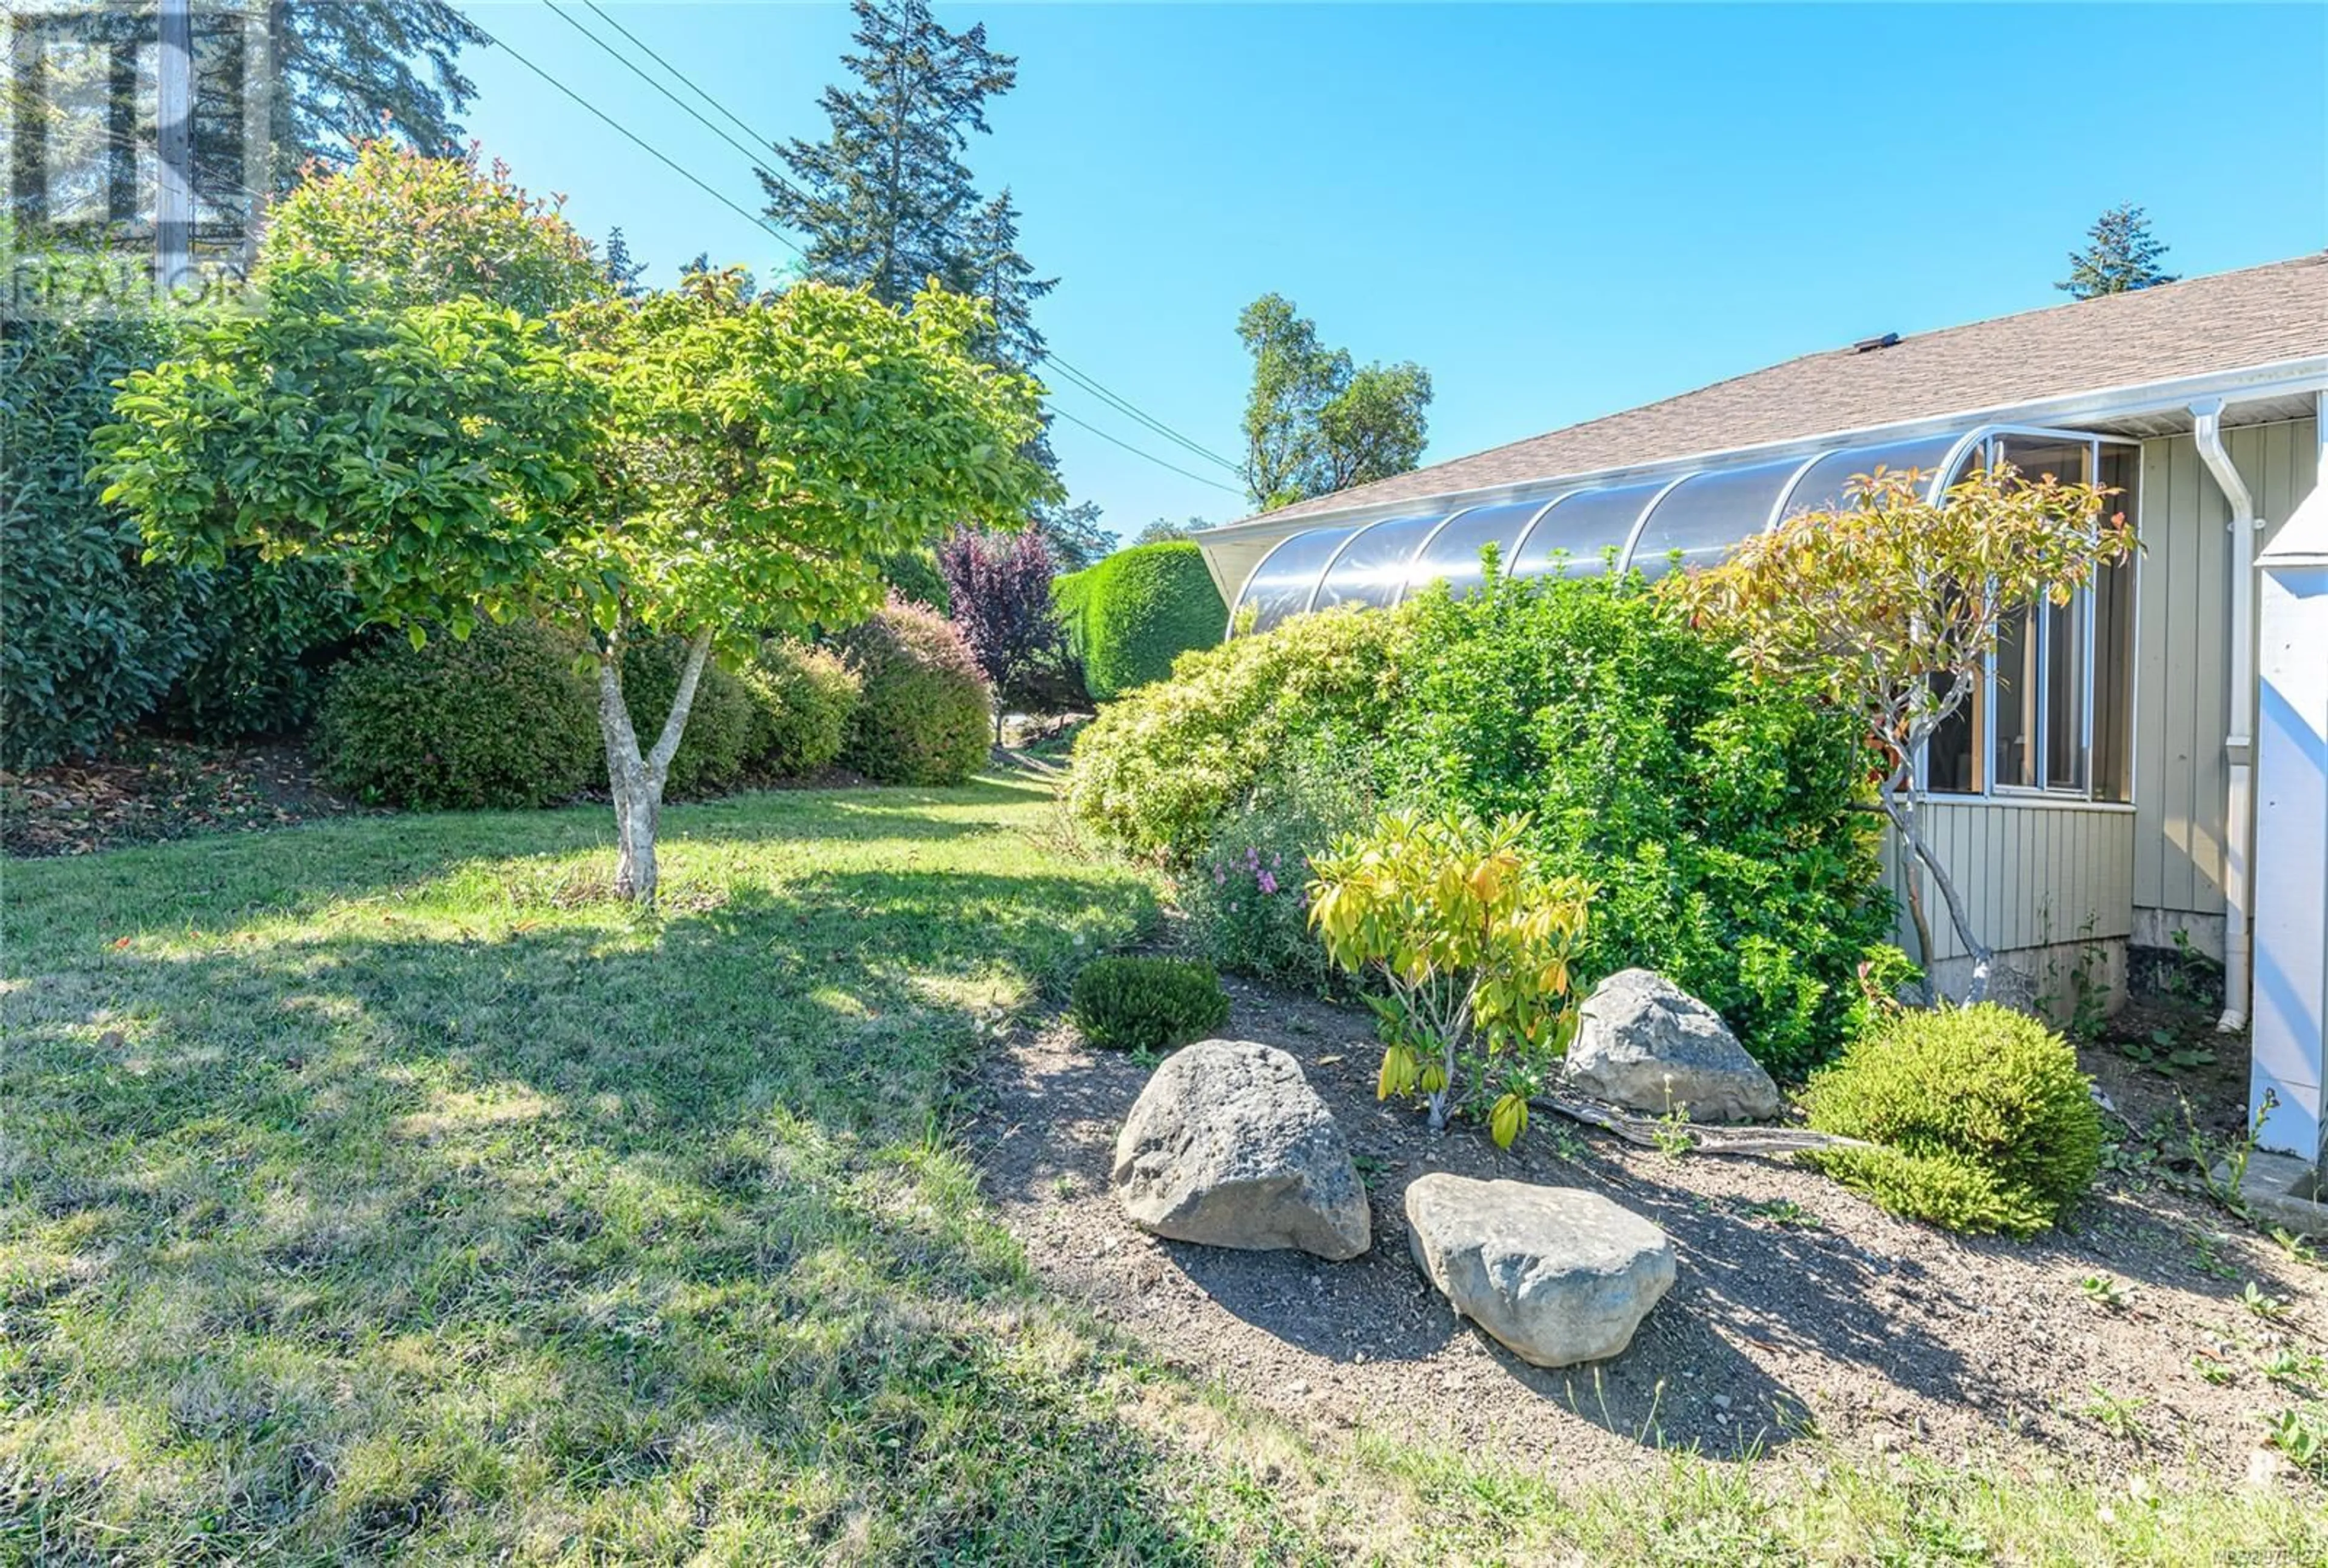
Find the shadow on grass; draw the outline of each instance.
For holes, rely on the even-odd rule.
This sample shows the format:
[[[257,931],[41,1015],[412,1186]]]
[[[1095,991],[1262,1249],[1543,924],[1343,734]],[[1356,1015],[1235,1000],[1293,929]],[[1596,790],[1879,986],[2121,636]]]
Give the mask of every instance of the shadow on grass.
[[[1072,969],[1080,936],[1128,934],[1152,913],[1138,883],[1065,868],[923,872],[907,868],[810,875],[648,925],[596,907],[465,933],[384,915],[153,953],[74,935],[19,954],[0,1089],[10,1109],[0,1239],[17,1452],[33,1477],[0,1532],[0,1557],[34,1537],[80,1551],[361,1556],[399,1546],[484,1557],[547,1539],[588,1554],[1019,1560],[1194,1558],[1251,1526],[1274,1534],[1268,1498],[1229,1487],[1127,1422],[1102,1378],[1109,1354],[1045,1309],[958,1153],[932,1134],[986,1016]],[[481,819],[453,850],[480,853],[506,830]]]

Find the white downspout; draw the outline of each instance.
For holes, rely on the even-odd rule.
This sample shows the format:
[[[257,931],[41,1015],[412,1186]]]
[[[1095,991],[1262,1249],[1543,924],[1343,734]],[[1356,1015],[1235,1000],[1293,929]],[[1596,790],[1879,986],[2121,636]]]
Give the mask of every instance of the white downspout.
[[[2250,863],[2253,810],[2252,716],[2256,693],[2254,640],[2256,536],[2261,525],[2250,493],[2223,444],[2220,423],[2223,400],[2215,398],[2191,404],[2197,451],[2229,503],[2232,560],[2230,718],[2224,746],[2229,772],[2225,828],[2225,1009],[2217,1028],[2233,1033],[2247,1027],[2251,980]]]

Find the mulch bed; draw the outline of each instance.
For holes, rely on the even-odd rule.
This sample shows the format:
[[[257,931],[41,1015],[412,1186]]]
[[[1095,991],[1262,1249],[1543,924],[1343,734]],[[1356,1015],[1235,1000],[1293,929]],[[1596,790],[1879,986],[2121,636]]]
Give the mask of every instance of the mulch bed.
[[[2004,1451],[2012,1461],[2145,1470],[2187,1462],[2224,1479],[2286,1471],[2262,1448],[2258,1416],[2306,1397],[2259,1369],[2275,1349],[2328,1350],[2328,1274],[2140,1167],[2109,1172],[2063,1229],[2031,1243],[1963,1237],[1892,1217],[1815,1174],[1781,1161],[1658,1153],[1542,1113],[1508,1155],[1465,1123],[1433,1137],[1415,1113],[1374,1100],[1377,1050],[1365,1013],[1234,981],[1230,1034],[1292,1052],[1347,1134],[1373,1197],[1373,1250],[1351,1263],[1163,1242],[1135,1229],[1114,1203],[1108,1181],[1113,1137],[1149,1071],[1129,1057],[1089,1050],[1064,1022],[1015,1038],[982,1066],[973,1138],[990,1192],[1044,1278],[1180,1366],[1317,1429],[1366,1427],[1583,1473],[1637,1466],[1646,1448],[1675,1444],[1728,1460],[1776,1451],[1815,1429],[1852,1455],[1912,1452],[1945,1463]],[[1530,1368],[1452,1314],[1412,1263],[1401,1199],[1407,1181],[1431,1169],[1591,1188],[1650,1217],[1674,1235],[1681,1280],[1620,1357],[1559,1373]],[[2287,1304],[2278,1319],[2258,1318],[2240,1299],[2248,1281]],[[2231,1374],[2219,1385],[2201,1376],[2201,1365]],[[2117,1281],[2116,1300],[2086,1280]]]
[[[136,737],[125,741],[106,756],[18,773],[0,772],[0,853],[25,858],[79,854],[209,833],[270,829],[360,809],[316,783],[304,751],[292,744],[221,748],[157,737]]]

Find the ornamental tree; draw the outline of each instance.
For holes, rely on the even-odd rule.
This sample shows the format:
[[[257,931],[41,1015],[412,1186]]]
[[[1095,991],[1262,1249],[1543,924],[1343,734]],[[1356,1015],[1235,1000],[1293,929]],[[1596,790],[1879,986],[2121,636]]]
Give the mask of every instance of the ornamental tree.
[[[1760,675],[1806,684],[1862,721],[1880,758],[1878,798],[1901,840],[1929,872],[1975,968],[1968,1000],[1984,997],[1994,953],[1978,935],[1951,874],[1920,831],[1917,760],[1933,734],[1972,697],[2007,619],[2043,600],[2060,606],[2134,547],[2123,515],[2104,516],[2107,491],[2045,475],[2032,482],[2006,464],[1975,472],[1932,503],[1920,474],[1883,470],[1856,478],[1841,506],[1799,513],[1739,545],[1720,567],[1668,580],[1702,624],[1736,640],[1736,657]],[[1916,878],[1908,878],[1909,906],[1927,962],[1934,946]]]
[[[1465,1097],[1478,1102],[1499,1089],[1488,1113],[1497,1144],[1508,1148],[1527,1123],[1527,1103],[1572,1035],[1575,1015],[1568,1003],[1571,960],[1584,934],[1591,890],[1579,878],[1542,878],[1520,850],[1529,820],[1513,815],[1490,825],[1462,818],[1396,812],[1383,815],[1367,834],[1346,836],[1312,861],[1310,918],[1333,962],[1355,975],[1373,971],[1385,990],[1365,998],[1377,1015],[1386,1048],[1378,1080],[1378,1099],[1422,1093],[1433,1131],[1443,1128],[1460,1071],[1471,1075]]]
[[[130,380],[99,453],[110,498],[130,510],[156,550],[213,559],[234,549],[327,559],[341,567],[367,614],[424,639],[433,626],[463,636],[482,617],[559,619],[589,633],[617,831],[616,894],[651,905],[656,891],[655,835],[664,784],[706,662],[719,643],[744,653],[762,635],[852,621],[878,603],[879,555],[925,543],[963,519],[995,524],[1023,516],[1043,479],[1018,453],[1037,424],[1033,383],[977,363],[963,347],[982,323],[975,303],[933,291],[901,313],[859,293],[806,284],[776,297],[742,298],[733,273],[705,273],[674,293],[589,301],[548,328],[470,297],[442,305],[399,305],[388,286],[292,261],[270,269],[262,314],[219,322],[179,358]],[[689,649],[672,705],[651,744],[642,746],[622,693],[623,652],[633,640],[677,634]]]
[[[948,586],[953,615],[994,693],[994,734],[1000,743],[1005,709],[1014,704],[1023,711],[1048,711],[1058,708],[1070,687],[1067,649],[1052,598],[1054,566],[1047,544],[1038,530],[1031,528],[1012,536],[961,529],[938,549],[938,561]]]

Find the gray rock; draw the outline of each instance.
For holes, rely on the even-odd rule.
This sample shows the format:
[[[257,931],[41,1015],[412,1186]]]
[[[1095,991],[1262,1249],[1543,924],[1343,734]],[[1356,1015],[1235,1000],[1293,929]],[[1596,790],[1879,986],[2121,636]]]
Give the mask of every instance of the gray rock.
[[[1555,1367],[1614,1356],[1627,1347],[1639,1322],[1675,1283],[1677,1260],[1671,1241],[1658,1226],[1591,1191],[1431,1173],[1410,1183],[1404,1198],[1413,1254],[1422,1272],[1464,1317],[1532,1365]]]
[[[1216,1039],[1188,1045],[1160,1065],[1133,1106],[1116,1142],[1112,1182],[1126,1211],[1142,1229],[1173,1239],[1247,1250],[1294,1247],[1334,1261],[1356,1257],[1371,1244],[1369,1203],[1341,1131],[1291,1055],[1264,1044]]]
[[[1685,1106],[1689,1119],[1704,1122],[1774,1119],[1782,1109],[1778,1089],[1768,1073],[1748,1055],[1717,1013],[1651,971],[1630,968],[1608,976],[1580,1007],[1580,1025],[1563,1069],[1563,1084],[1576,1093],[1659,1116],[1676,1105]]]

